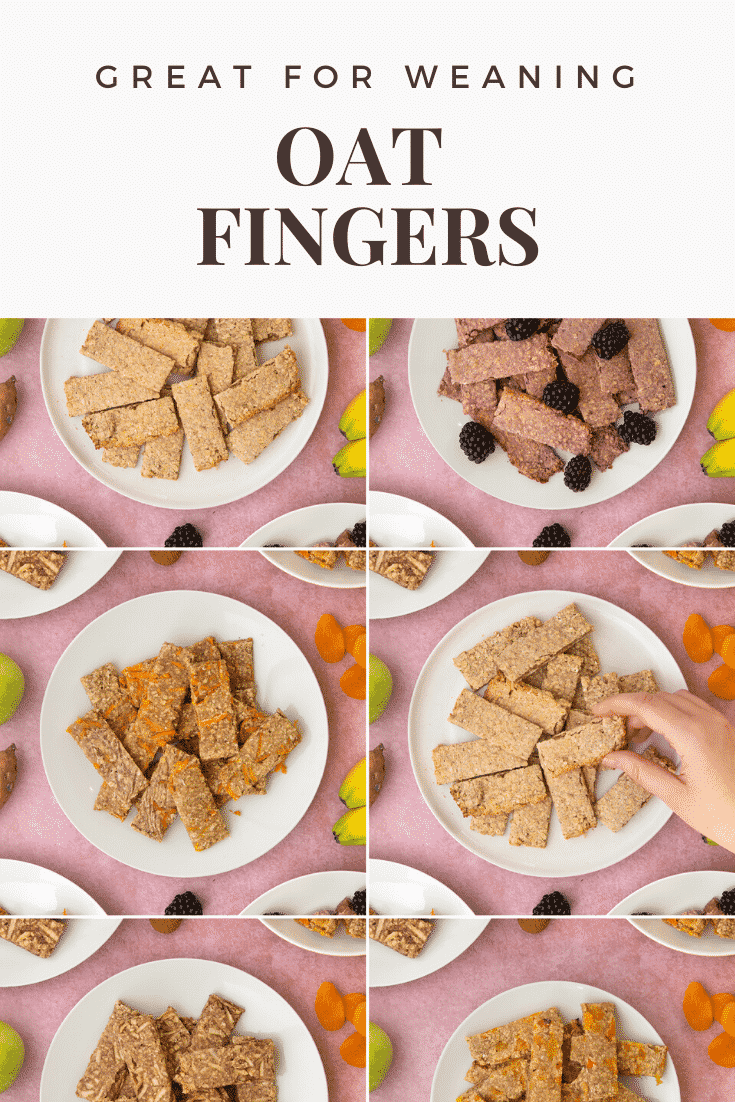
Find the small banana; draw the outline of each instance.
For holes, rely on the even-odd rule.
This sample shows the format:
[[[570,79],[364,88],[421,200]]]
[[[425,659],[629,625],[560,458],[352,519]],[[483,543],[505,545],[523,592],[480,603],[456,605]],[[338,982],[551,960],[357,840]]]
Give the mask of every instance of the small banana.
[[[339,421],[339,430],[348,441],[363,440],[367,435],[367,391],[363,390],[351,400],[345,409]]]
[[[720,399],[713,409],[707,422],[706,428],[716,440],[723,441],[735,437],[735,389],[732,389]]]
[[[351,441],[347,444],[333,457],[332,464],[335,472],[343,477],[366,477],[367,443],[365,438]]]
[[[353,766],[344,779],[338,793],[340,799],[349,810],[364,807],[367,802],[367,757],[363,759]]]
[[[334,825],[332,829],[334,839],[342,845],[365,845],[367,828],[367,808],[365,806],[348,810]]]
[[[735,477],[735,437],[724,440],[719,440],[703,455],[700,462],[703,471],[710,477]]]

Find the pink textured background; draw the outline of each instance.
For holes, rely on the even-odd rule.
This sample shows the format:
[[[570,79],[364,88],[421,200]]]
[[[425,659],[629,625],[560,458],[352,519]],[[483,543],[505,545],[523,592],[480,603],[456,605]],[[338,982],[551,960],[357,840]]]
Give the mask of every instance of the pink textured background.
[[[39,362],[40,343],[45,319],[27,319],[17,346],[3,358],[0,379],[15,374],[20,403],[13,428],[3,442],[0,457],[0,490],[29,494],[60,505],[90,526],[108,546],[160,547],[176,526],[188,521],[198,526],[207,547],[237,547],[263,524],[297,508],[320,502],[364,502],[366,481],[358,478],[340,478],[334,473],[330,461],[345,442],[337,427],[344,407],[365,385],[365,335],[348,330],[339,319],[322,319],[329,354],[329,381],[325,403],[315,430],[296,460],[271,483],[246,498],[210,510],[169,510],[141,504],[112,491],[79,466],[55,432],[47,412],[40,385]]]
[[[348,661],[330,667],[319,658],[314,643],[314,628],[321,613],[331,611],[342,624],[365,623],[365,591],[326,589],[286,575],[254,551],[185,551],[174,567],[157,566],[146,551],[126,551],[104,578],[88,592],[60,609],[36,617],[0,622],[0,649],[14,658],[25,672],[26,693],[14,717],[1,728],[0,745],[16,742],[19,760],[19,778],[11,800],[3,807],[0,857],[31,862],[64,875],[90,893],[109,914],[160,914],[176,893],[188,887],[201,898],[206,914],[236,914],[265,891],[289,879],[317,870],[365,868],[365,849],[335,844],[330,828],[345,810],[337,795],[343,776],[365,753],[365,704],[343,695],[338,683]],[[259,610],[284,629],[304,653],[319,682],[327,706],[330,740],[325,772],[315,799],[299,824],[277,847],[250,864],[227,873],[187,881],[184,888],[176,878],[159,877],[134,870],[99,852],[69,823],[53,797],[44,772],[39,745],[39,715],[46,682],[62,652],[81,629],[107,609],[141,594],[174,589],[197,589],[234,597]],[[95,555],[95,550],[73,552],[77,555]],[[69,739],[69,754],[79,752]]]
[[[433,1074],[444,1047],[456,1028],[476,1008],[499,993],[527,983],[555,980],[577,982],[597,986],[628,1003],[643,1015],[667,1044],[680,1081],[682,1102],[725,1099],[735,1081],[735,1071],[716,1066],[708,1057],[707,1046],[722,1030],[716,1023],[707,1032],[693,1032],[686,1024],[681,1007],[684,991],[691,980],[699,980],[710,993],[735,990],[735,958],[696,958],[655,944],[623,919],[591,920],[564,919],[553,922],[540,936],[523,933],[514,919],[493,920],[472,946],[442,970],[403,986],[370,989],[370,1017],[390,1035],[394,1050],[394,1063],[376,1098],[383,1102],[403,1102],[407,1099],[428,1100]]]
[[[17,1081],[4,1097],[10,1102],[38,1102],[41,1073],[46,1052],[62,1021],[79,1000],[102,981],[123,970],[148,961],[177,957],[193,957],[221,962],[250,973],[274,989],[294,1008],[312,1035],[324,1064],[331,1102],[362,1102],[365,1096],[365,1071],[348,1066],[339,1056],[339,1046],[352,1030],[351,1025],[331,1034],[319,1027],[314,1011],[314,999],[319,983],[328,978],[344,993],[365,991],[365,957],[327,957],[303,950],[280,939],[256,919],[217,920],[189,919],[170,936],[155,932],[145,918],[124,920],[109,940],[92,957],[65,974],[37,985],[0,989],[0,1007],[2,1018],[14,1027],[25,1041],[26,1059]],[[250,1006],[241,1020],[247,1024]],[[95,919],[76,919],[91,923]]]
[[[383,716],[369,727],[370,745],[385,744],[388,777],[371,813],[370,856],[391,860],[422,870],[448,885],[478,914],[528,914],[546,891],[560,890],[569,898],[573,914],[604,915],[628,894],[651,881],[683,871],[704,869],[735,870],[735,854],[704,844],[699,834],[674,815],[650,842],[618,864],[595,873],[549,881],[498,868],[466,850],[445,831],[424,802],[413,776],[407,742],[407,717],[413,687],[427,657],[447,632],[471,612],[506,595],[540,589],[565,589],[591,594],[616,604],[646,623],[666,645],[681,667],[691,690],[735,720],[735,704],[719,701],[707,690],[707,677],[721,660],[695,666],[684,653],[681,634],[687,615],[697,610],[712,624],[731,622],[735,612],[734,590],[693,589],[658,577],[633,560],[627,551],[564,551],[554,551],[541,567],[523,565],[515,551],[494,551],[466,584],[443,601],[408,617],[371,621],[370,650],[388,664],[394,680],[394,693]]]
[[[557,522],[568,528],[573,546],[604,547],[630,525],[662,509],[681,504],[706,501],[735,502],[735,481],[727,478],[708,478],[700,471],[699,459],[712,443],[705,426],[713,405],[735,384],[735,334],[718,331],[705,319],[690,319],[697,356],[697,383],[693,404],[679,439],[658,467],[633,487],[610,500],[578,509],[548,511],[509,505],[468,484],[440,458],[421,428],[412,403],[407,375],[407,351],[413,319],[397,319],[382,349],[369,362],[370,379],[384,375],[387,399],[385,415],[380,430],[370,443],[370,489],[398,494],[432,507],[453,522],[478,546],[529,546],[544,525]]]

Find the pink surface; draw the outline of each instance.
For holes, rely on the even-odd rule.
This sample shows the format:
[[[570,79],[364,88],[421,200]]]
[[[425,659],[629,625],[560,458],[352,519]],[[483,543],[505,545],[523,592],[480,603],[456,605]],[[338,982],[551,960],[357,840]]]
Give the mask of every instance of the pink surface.
[[[257,609],[284,629],[303,652],[312,667],[325,698],[331,740],[325,772],[314,801],[296,828],[275,848],[252,863],[231,872],[187,881],[185,886],[200,896],[206,914],[237,914],[263,892],[294,877],[318,870],[365,868],[363,847],[343,847],[334,842],[330,828],[345,810],[337,795],[343,776],[365,753],[364,704],[343,695],[338,682],[349,661],[328,667],[318,656],[314,643],[314,628],[321,613],[331,611],[342,624],[365,623],[364,589],[334,590],[303,582],[280,571],[256,551],[211,552],[187,550],[173,567],[156,566],[147,551],[125,552],[101,582],[75,601],[41,616],[1,622],[0,648],[17,660],[26,677],[26,693],[14,717],[1,728],[0,743],[4,747],[13,741],[18,747],[19,778],[11,800],[3,807],[0,857],[31,862],[66,876],[94,897],[108,914],[160,914],[176,893],[184,889],[178,880],[141,873],[105,856],[79,834],[56,804],[44,773],[39,744],[39,715],[46,683],[60,655],[81,629],[106,610],[138,595],[165,590],[196,589],[234,597]],[[69,738],[69,754],[79,752]],[[95,555],[92,550],[73,552],[77,555]]]
[[[348,330],[339,319],[322,319],[329,353],[329,383],[325,403],[314,433],[293,464],[268,485],[246,498],[210,510],[170,510],[139,504],[106,487],[78,465],[55,432],[47,412],[40,385],[39,355],[44,319],[28,319],[16,347],[2,359],[1,379],[15,374],[20,403],[13,428],[3,442],[0,458],[0,490],[29,494],[60,505],[90,526],[108,546],[159,547],[176,526],[188,521],[198,526],[207,547],[237,547],[263,524],[297,508],[320,502],[365,501],[365,481],[358,478],[340,478],[334,473],[330,461],[345,442],[337,427],[344,407],[365,385],[365,335]]]
[[[174,957],[207,959],[239,968],[269,985],[291,1005],[312,1035],[324,1064],[331,1102],[362,1102],[365,1095],[364,1071],[346,1065],[339,1055],[339,1046],[352,1030],[350,1025],[332,1034],[319,1027],[314,1011],[315,993],[323,979],[330,979],[343,993],[365,991],[365,957],[325,957],[290,945],[262,925],[257,919],[221,920],[187,920],[171,935],[158,934],[145,919],[124,920],[109,940],[91,958],[65,974],[37,985],[2,989],[0,997],[1,1017],[17,1030],[25,1042],[26,1058],[18,1079],[4,1097],[10,1102],[38,1102],[41,1074],[46,1052],[59,1026],[79,1000],[102,981],[126,969],[145,962]],[[253,1007],[246,1007],[242,1022],[247,1030],[248,1013]]]
[[[615,866],[588,875],[547,880],[500,869],[466,850],[443,829],[423,800],[413,775],[407,742],[407,716],[414,684],[428,656],[450,629],[475,610],[510,594],[545,589],[562,589],[591,594],[622,607],[651,628],[673,654],[691,690],[734,720],[735,704],[719,701],[707,690],[707,677],[720,662],[719,658],[697,666],[684,654],[681,633],[688,614],[699,611],[711,625],[726,622],[735,614],[733,591],[695,589],[660,578],[641,566],[625,551],[554,551],[541,567],[525,566],[514,551],[494,551],[466,584],[440,603],[406,617],[370,622],[370,650],[387,664],[393,675],[394,693],[383,716],[369,727],[370,746],[384,743],[387,763],[385,786],[371,813],[370,857],[393,860],[432,875],[456,892],[478,914],[528,914],[546,891],[560,890],[569,898],[573,914],[603,915],[629,894],[651,881],[680,872],[701,869],[735,870],[735,855],[704,843],[699,834],[674,815],[650,842]]]
[[[478,546],[529,546],[544,526],[558,521],[569,531],[573,546],[604,547],[630,525],[662,509],[689,502],[735,502],[735,483],[729,478],[708,478],[702,473],[699,461],[712,442],[705,425],[713,406],[735,383],[735,334],[718,331],[705,319],[690,319],[697,356],[697,383],[692,407],[679,439],[659,466],[636,485],[610,500],[579,509],[547,511],[509,505],[488,495],[463,480],[440,457],[423,432],[413,407],[407,376],[407,352],[413,319],[396,319],[384,347],[369,360],[369,377],[385,376],[386,410],[381,428],[370,443],[370,489],[397,494],[430,506],[453,522]]]
[[[735,1071],[715,1066],[707,1055],[707,1046],[721,1031],[718,1024],[699,1034],[686,1025],[680,1005],[687,985],[696,978],[710,993],[735,990],[735,958],[696,958],[655,944],[623,919],[597,920],[556,920],[539,936],[522,932],[514,919],[492,921],[473,945],[447,967],[404,986],[370,989],[370,1018],[386,1030],[394,1046],[394,1063],[377,1097],[382,1102],[401,1102],[409,1098],[428,1102],[434,1069],[449,1038],[471,1012],[495,995],[518,986],[539,981],[572,981],[596,986],[631,1005],[643,1015],[667,1045],[679,1078],[682,1102],[724,1099],[735,1081]],[[488,1019],[487,1028],[505,1023]]]

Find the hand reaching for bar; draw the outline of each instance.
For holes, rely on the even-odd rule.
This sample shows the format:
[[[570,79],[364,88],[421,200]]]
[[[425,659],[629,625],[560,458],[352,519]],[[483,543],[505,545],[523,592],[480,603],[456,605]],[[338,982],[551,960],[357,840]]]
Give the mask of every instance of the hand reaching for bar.
[[[662,735],[681,758],[680,773],[676,775],[630,751],[614,751],[603,760],[603,766],[622,769],[639,785],[661,799],[682,819],[702,834],[735,853],[735,729],[721,713],[688,691],[682,690],[672,694],[662,693],[656,694],[640,693],[614,695],[594,706],[594,712],[601,716],[616,714],[629,717],[629,730],[639,736],[654,731]]]

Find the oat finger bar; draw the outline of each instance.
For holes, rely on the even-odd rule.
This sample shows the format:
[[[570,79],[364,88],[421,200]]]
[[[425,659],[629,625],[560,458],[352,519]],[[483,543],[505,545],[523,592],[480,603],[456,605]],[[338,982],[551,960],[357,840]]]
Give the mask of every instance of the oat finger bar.
[[[434,553],[419,550],[403,551],[370,550],[368,558],[370,570],[409,590],[416,590],[423,582],[434,560]]]
[[[111,369],[115,372],[159,394],[168,376],[175,368],[174,360],[170,357],[145,346],[125,335],[96,320],[88,333],[80,350],[82,354]]]
[[[129,725],[133,722],[137,715],[137,709],[121,685],[117,671],[113,663],[107,663],[89,674],[82,676],[80,680],[93,708],[103,716],[118,738],[122,738]]]
[[[502,392],[492,424],[505,432],[512,433],[552,448],[558,447],[576,454],[589,454],[591,430],[588,425],[571,415],[560,413],[524,392],[507,387]],[[493,345],[484,347],[497,347]]]
[[[370,918],[368,923],[370,939],[384,945],[409,958],[415,958],[422,952],[435,927],[435,922],[428,919],[416,918],[405,919],[381,918]]]
[[[191,1050],[182,1054],[179,1063],[179,1082],[185,1093],[208,1088],[244,1084],[263,1077],[258,1072],[262,1066],[274,1066],[274,1042],[242,1037],[225,1045],[204,1049]],[[264,1077],[273,1080],[274,1074]]]
[[[177,1078],[179,1055],[190,1048],[191,1036],[184,1023],[173,1007],[169,1006],[154,1022],[159,1036],[168,1074],[172,1080]]]
[[[191,1050],[195,1051],[201,1049],[220,1046],[228,1043],[239,1020],[244,1012],[244,1008],[214,993],[209,996],[192,1033]]]
[[[652,693],[660,692],[655,676],[651,670],[643,670],[632,674],[626,675],[622,675],[619,679],[619,693],[625,693],[645,692]]]
[[[660,331],[658,319],[624,319],[630,335],[627,347],[631,369],[636,384],[640,408],[645,413],[663,410],[675,405],[676,399],[674,385],[667,354]]]
[[[142,345],[170,357],[174,362],[174,370],[180,374],[189,374],[194,370],[201,341],[201,337],[187,329],[183,324],[171,319],[128,319],[120,318],[117,324],[117,331],[133,339]]]
[[[170,776],[174,765],[185,763],[189,756],[169,743],[165,748],[151,775],[148,786],[138,802],[136,815],[130,824],[136,831],[160,842],[177,814],[176,805],[169,787]]]
[[[49,590],[54,583],[66,561],[66,552],[56,551],[37,551],[8,550],[0,552],[0,569],[19,579],[41,590]]]
[[[436,784],[445,784],[523,767],[528,759],[517,756],[482,739],[477,739],[462,743],[438,746],[432,750]]]
[[[53,918],[31,919],[10,917],[0,919],[0,938],[25,950],[38,957],[45,959],[51,956],[66,928],[66,920]],[[0,906],[0,916],[9,914]]]
[[[471,383],[489,379],[500,379],[555,368],[556,361],[545,334],[536,334],[522,341],[499,341],[475,343],[456,350],[447,350],[446,355],[452,381],[460,384]]]
[[[76,1095],[91,1102],[106,1102],[119,1097],[118,1091],[127,1075],[126,1064],[116,1042],[118,1027],[126,1018],[135,1012],[119,999],[115,1005],[96,1047],[91,1056],[86,1070],[76,1087]]]
[[[544,690],[551,693],[557,698],[572,702],[574,698],[583,662],[582,658],[568,653],[562,653],[550,659],[544,668],[540,687]]]
[[[489,636],[469,650],[463,652],[453,659],[454,665],[459,669],[472,689],[478,689],[498,673],[497,659],[500,653],[512,642],[525,636],[534,628],[541,626],[542,621],[533,616],[528,616]]]
[[[131,1011],[129,1015],[118,1024],[115,1036],[115,1043],[124,1059],[139,1102],[170,1102],[173,1098],[171,1080],[168,1072],[159,1034],[153,1019],[136,1011]]]
[[[230,387],[233,382],[234,360],[234,350],[229,344],[218,344],[205,340],[201,345],[197,360],[197,375],[207,377],[210,391],[212,395],[216,394]]]
[[[102,448],[101,460],[106,463],[112,466],[123,469],[131,469],[136,468],[142,447],[138,445],[133,445],[128,447]]]
[[[615,716],[589,722],[557,737],[543,741],[538,746],[539,759],[547,778],[553,778],[584,765],[597,764],[611,751],[625,748],[627,744],[626,724],[624,717]]]
[[[505,647],[498,657],[498,667],[510,681],[519,681],[528,673],[546,663],[557,654],[567,649],[593,630],[591,625],[579,611],[573,603],[561,610],[543,624],[526,635]]]
[[[189,681],[188,669],[184,660],[183,648],[166,642],[161,649],[150,674],[145,683],[144,695],[136,719],[124,736],[124,745],[141,769],[146,769],[153,759],[157,751],[174,739]]]
[[[91,711],[84,716],[76,720],[67,730],[78,744],[87,758],[108,784],[119,794],[121,803],[127,801],[129,808],[136,796],[146,788],[148,782],[134,760],[114,733],[101,714],[95,711]]]
[[[91,414],[83,418],[82,425],[96,448],[113,448],[140,445],[156,437],[170,435],[178,431],[179,423],[171,398],[167,397],[145,402],[135,406],[128,406]]]
[[[563,1020],[556,1009],[551,1009],[536,1017],[533,1022],[526,1102],[561,1102],[562,1084],[562,1043],[564,1031]]]
[[[547,483],[552,476],[563,469],[564,465],[563,461],[552,448],[545,444],[535,442],[515,433],[503,431],[493,420],[490,429],[495,440],[507,455],[509,460],[524,476],[542,484]]]
[[[527,761],[543,732],[540,726],[508,711],[466,689],[461,692],[448,719],[451,723],[487,741],[497,748],[522,758]]]
[[[207,785],[198,762],[195,757],[184,755],[185,761],[177,760],[172,766],[169,779],[169,787],[179,814],[196,851],[201,852],[227,837],[229,832],[222,816]]]
[[[569,319],[564,319],[550,342],[559,352],[567,352],[574,356],[582,356],[589,347],[593,336],[604,324],[607,319]]]
[[[553,804],[565,839],[579,837],[597,825],[597,818],[589,794],[588,788],[581,769],[575,769],[556,777],[546,778]]]
[[[538,848],[546,848],[552,807],[552,799],[548,797],[538,803],[515,809],[512,813],[509,840],[510,845]]]
[[[562,730],[570,707],[569,700],[557,700],[552,693],[525,684],[508,681],[502,674],[497,674],[489,683],[484,694],[485,699],[500,706],[511,713],[539,726],[545,734],[555,734]]]
[[[292,322],[290,318],[250,318],[252,324],[253,338],[256,342],[277,340],[285,338],[293,334]]]
[[[665,1069],[668,1050],[667,1046],[636,1042],[628,1040],[618,1040],[616,1046],[619,1075],[648,1076],[655,1078],[657,1083],[661,1082]]]
[[[581,1102],[593,1102],[616,1097],[618,1086],[617,1074],[616,1025],[613,1003],[590,1004],[582,1002],[584,1034],[571,1037],[570,1058],[581,1065],[582,1070],[571,1086]]]
[[[189,666],[191,694],[199,733],[199,756],[202,761],[226,758],[236,754],[239,748],[235,715],[226,661],[220,660],[195,663]]]
[[[266,362],[238,383],[216,395],[215,400],[218,407],[226,418],[232,428],[263,410],[271,409],[286,398],[299,384],[299,367],[296,356],[288,345],[275,358]]]
[[[620,415],[620,407],[612,394],[602,392],[600,378],[599,361],[593,352],[588,351],[579,359],[567,353],[560,352],[560,358],[568,380],[579,388],[578,408],[586,424],[593,428],[599,428],[613,424]]]
[[[478,833],[488,836],[499,837],[504,835],[510,816],[507,814],[481,816],[479,815],[470,817],[470,829]]]
[[[474,343],[479,339],[495,340],[492,329],[506,319],[472,318],[454,318],[459,348]]]
[[[89,376],[71,377],[64,382],[64,388],[69,416],[80,416],[113,408],[159,398],[159,390],[127,378],[115,372],[104,372]]]
[[[533,765],[524,768],[510,771],[506,773],[457,782],[451,786],[450,793],[465,817],[507,813],[519,807],[538,803],[547,798],[547,791],[539,766]]]
[[[207,379],[201,375],[192,379],[172,385],[172,392],[191,453],[197,471],[211,469],[229,456]]]
[[[623,828],[637,812],[651,799],[651,794],[633,781],[627,774],[623,773],[612,786],[596,803],[597,818],[614,833]],[[667,769],[673,773],[676,768],[673,762],[656,751],[653,747],[649,747],[641,756]]]
[[[177,431],[167,436],[158,437],[147,441],[143,448],[143,460],[141,470],[141,476],[147,478],[157,478],[169,480],[177,480],[179,475],[184,438],[184,430],[180,428]]]
[[[252,463],[289,424],[300,417],[310,400],[299,386],[295,391],[278,403],[271,409],[258,412],[232,429],[225,438],[229,451],[246,464]]]
[[[530,1060],[534,1021],[539,1018],[541,1014],[534,1014],[529,1016],[466,1038],[472,1058],[480,1064],[488,1067],[492,1067],[515,1059]]]

